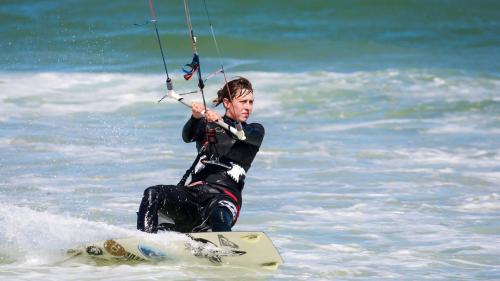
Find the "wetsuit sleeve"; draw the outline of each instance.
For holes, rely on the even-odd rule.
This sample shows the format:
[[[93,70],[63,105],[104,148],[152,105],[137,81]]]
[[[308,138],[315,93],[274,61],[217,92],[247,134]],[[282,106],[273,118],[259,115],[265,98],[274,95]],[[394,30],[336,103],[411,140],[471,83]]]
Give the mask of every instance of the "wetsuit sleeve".
[[[183,140],[187,143],[199,140],[200,139],[204,137],[205,120],[204,118],[198,119],[197,119],[192,116],[191,117],[185,124],[182,132],[182,136]]]
[[[261,146],[265,133],[264,127],[261,124],[257,123],[252,123],[247,126],[244,127],[244,130],[246,138],[245,142],[249,144],[257,147],[257,148]]]

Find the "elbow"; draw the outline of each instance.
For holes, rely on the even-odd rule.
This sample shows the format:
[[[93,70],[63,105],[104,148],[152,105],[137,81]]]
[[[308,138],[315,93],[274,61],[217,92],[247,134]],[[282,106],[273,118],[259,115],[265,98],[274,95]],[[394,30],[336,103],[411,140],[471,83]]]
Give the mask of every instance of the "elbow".
[[[190,138],[190,137],[188,134],[184,134],[183,132],[182,136],[182,140],[186,143],[192,142],[192,138]]]

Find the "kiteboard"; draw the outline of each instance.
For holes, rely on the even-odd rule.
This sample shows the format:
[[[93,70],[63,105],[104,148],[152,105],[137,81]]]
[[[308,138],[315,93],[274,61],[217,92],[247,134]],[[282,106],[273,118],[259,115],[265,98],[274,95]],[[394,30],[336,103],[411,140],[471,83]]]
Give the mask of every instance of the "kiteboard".
[[[114,263],[180,261],[191,262],[195,261],[208,263],[216,265],[231,265],[276,270],[283,262],[280,254],[266,234],[262,232],[205,232],[201,233],[191,233],[182,235],[184,239],[172,241],[162,241],[158,239],[148,239],[144,236],[110,239],[84,244],[68,250],[66,252],[70,259],[75,257],[104,261]]]

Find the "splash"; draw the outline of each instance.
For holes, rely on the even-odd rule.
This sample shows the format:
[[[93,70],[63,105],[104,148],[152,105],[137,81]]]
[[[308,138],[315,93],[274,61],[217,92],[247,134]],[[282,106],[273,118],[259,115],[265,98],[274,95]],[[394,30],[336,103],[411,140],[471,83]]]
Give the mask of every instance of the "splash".
[[[64,214],[54,214],[47,211],[39,211],[24,207],[7,204],[3,204],[0,208],[0,256],[7,260],[36,265],[47,264],[54,262],[61,257],[61,250],[79,244],[108,237],[117,237],[137,234],[137,231],[128,230],[120,227],[110,225],[104,222],[97,222],[69,216]]]

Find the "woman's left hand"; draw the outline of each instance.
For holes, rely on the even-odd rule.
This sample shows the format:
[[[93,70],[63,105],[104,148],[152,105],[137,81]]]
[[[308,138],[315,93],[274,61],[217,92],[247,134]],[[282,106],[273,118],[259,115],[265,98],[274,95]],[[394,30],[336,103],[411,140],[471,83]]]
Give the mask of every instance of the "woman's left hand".
[[[215,111],[208,109],[207,110],[206,114],[205,112],[205,117],[208,122],[215,122],[220,119],[221,119],[221,117],[219,113]]]

